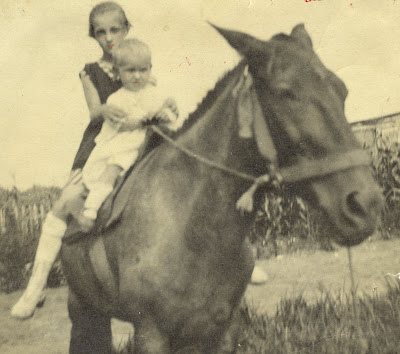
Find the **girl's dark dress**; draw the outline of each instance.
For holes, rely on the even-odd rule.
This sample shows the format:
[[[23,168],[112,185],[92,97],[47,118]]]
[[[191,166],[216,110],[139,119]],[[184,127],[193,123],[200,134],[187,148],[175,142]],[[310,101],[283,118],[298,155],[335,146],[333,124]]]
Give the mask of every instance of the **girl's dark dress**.
[[[80,75],[88,75],[93,84],[97,90],[102,104],[106,103],[108,97],[113,93],[122,87],[121,81],[117,79],[110,66],[105,63],[100,61],[94,63],[86,64]],[[103,117],[98,117],[90,122],[84,133],[80,146],[74,160],[72,170],[83,168],[89,156],[95,145],[94,141],[101,129],[104,120]]]

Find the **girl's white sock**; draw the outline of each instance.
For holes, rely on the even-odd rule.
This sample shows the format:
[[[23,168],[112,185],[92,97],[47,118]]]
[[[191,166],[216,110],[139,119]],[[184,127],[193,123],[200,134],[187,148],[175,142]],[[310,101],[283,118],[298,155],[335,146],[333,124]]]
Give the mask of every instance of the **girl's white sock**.
[[[39,242],[38,248],[36,254],[36,259],[41,261],[53,263],[61,247],[61,243],[67,227],[66,223],[61,219],[57,217],[51,212],[49,212],[42,226],[42,231]]]

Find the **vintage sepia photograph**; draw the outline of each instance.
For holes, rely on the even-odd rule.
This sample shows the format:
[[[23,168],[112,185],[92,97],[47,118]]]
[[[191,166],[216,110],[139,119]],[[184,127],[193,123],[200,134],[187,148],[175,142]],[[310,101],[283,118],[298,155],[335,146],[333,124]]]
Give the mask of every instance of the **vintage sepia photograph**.
[[[0,352],[5,354],[172,353],[397,353],[400,343],[400,0],[115,0],[1,0],[0,9],[2,25],[0,71],[2,81],[0,135]]]

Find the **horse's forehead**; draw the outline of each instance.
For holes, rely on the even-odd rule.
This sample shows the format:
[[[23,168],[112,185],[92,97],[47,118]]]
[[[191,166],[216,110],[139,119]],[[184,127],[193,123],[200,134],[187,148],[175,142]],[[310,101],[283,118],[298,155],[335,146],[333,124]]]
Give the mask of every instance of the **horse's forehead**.
[[[295,43],[284,43],[282,46],[276,45],[276,49],[274,50],[273,63],[276,69],[275,72],[283,74],[282,79],[292,80],[298,78],[306,79],[308,78],[313,79],[317,78],[323,80],[328,77],[329,72],[317,56],[312,50],[303,48]],[[280,80],[280,77],[275,78]]]
[[[274,70],[271,71],[272,77],[270,75],[269,80],[279,85],[295,88],[300,85],[307,85],[308,82],[313,83],[308,88],[317,87],[318,82],[325,86],[331,86],[340,97],[345,98],[348,92],[344,83],[336,75],[326,68],[319,58],[311,48],[303,48],[295,43],[286,42],[288,43],[276,43],[276,46],[270,67],[274,66]]]

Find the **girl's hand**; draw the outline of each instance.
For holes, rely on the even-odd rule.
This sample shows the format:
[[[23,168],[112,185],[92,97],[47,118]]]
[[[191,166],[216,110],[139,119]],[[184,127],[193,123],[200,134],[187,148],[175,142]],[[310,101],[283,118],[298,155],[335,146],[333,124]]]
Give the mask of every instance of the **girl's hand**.
[[[127,113],[120,109],[115,106],[103,104],[101,107],[101,111],[100,113],[103,117],[106,121],[107,120],[113,124],[118,124],[123,123],[123,122],[127,117]]]

